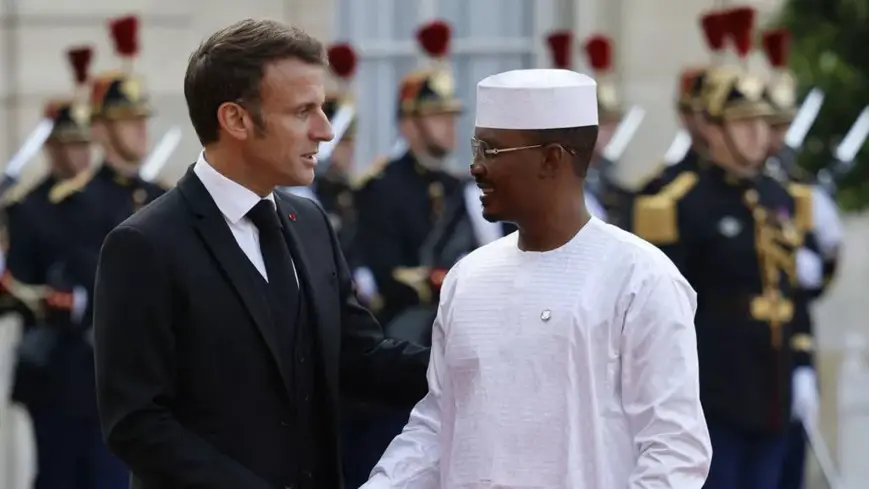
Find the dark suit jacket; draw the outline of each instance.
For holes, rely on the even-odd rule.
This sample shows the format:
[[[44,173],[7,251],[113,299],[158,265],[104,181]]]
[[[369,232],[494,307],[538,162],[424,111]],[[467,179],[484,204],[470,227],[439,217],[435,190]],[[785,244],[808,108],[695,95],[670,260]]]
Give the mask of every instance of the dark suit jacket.
[[[275,479],[287,462],[280,448],[297,436],[289,427],[288,359],[281,359],[268,315],[266,299],[254,291],[245,257],[214,201],[191,169],[177,186],[109,233],[101,253],[96,285],[95,326],[98,399],[103,430],[109,447],[133,470],[133,488],[272,489],[284,484]],[[326,394],[335,467],[340,467],[337,437],[337,410],[339,391],[367,399],[411,404],[424,396],[428,350],[384,338],[380,326],[356,301],[347,266],[324,211],[302,196],[278,195],[276,200],[289,233],[288,243],[311,308],[326,386],[320,386]]]

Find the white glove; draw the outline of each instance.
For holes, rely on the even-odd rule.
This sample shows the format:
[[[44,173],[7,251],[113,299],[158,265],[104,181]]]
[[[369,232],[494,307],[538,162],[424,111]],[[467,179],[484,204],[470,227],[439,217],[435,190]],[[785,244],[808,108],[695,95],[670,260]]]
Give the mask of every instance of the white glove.
[[[817,377],[814,369],[810,367],[798,367],[793,374],[792,383],[792,419],[799,420],[807,427],[814,426],[817,424],[819,409],[819,392],[817,386]]]
[[[353,270],[353,279],[357,289],[357,293],[363,301],[369,302],[377,295],[378,291],[377,284],[372,271],[364,266]]]
[[[823,262],[821,258],[818,254],[803,247],[798,250],[796,254],[796,263],[797,281],[803,287],[809,289],[822,288],[824,279],[823,266]]]

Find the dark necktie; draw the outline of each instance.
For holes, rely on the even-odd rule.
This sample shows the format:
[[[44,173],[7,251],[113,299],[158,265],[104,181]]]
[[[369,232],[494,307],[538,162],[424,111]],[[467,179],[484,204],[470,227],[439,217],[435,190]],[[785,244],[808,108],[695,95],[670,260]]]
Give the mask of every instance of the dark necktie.
[[[279,298],[295,298],[299,293],[298,285],[296,281],[292,260],[287,244],[281,229],[281,223],[276,211],[274,203],[269,200],[263,199],[252,208],[246,215],[257,227],[260,235],[259,240],[268,278],[269,287]]]

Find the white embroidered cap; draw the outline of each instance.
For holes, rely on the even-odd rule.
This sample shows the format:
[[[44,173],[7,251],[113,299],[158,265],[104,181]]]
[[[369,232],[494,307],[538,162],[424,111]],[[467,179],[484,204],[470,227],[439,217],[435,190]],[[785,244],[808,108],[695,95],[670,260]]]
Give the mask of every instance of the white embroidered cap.
[[[597,83],[590,77],[570,70],[560,69],[527,69],[509,71],[487,77],[478,83],[476,103],[476,128],[528,130],[596,126],[598,122]]]

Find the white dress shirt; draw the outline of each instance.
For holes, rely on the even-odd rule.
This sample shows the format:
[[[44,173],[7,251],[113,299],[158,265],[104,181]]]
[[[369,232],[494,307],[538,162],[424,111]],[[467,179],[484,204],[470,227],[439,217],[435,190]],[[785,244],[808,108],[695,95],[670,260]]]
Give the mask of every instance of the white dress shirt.
[[[204,152],[201,152],[193,170],[215,202],[221,212],[237,243],[244,253],[264,278],[268,281],[268,277],[260,246],[258,227],[245,216],[262,198],[252,191],[223,175],[216,170],[205,160]],[[274,196],[271,192],[266,198],[275,203]]]

